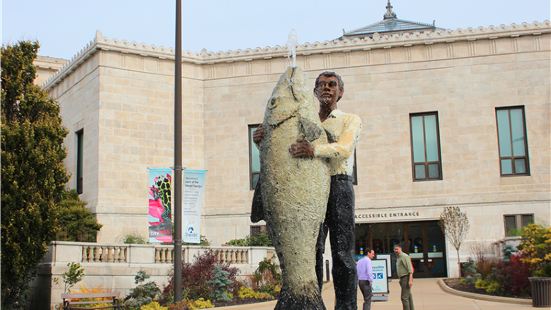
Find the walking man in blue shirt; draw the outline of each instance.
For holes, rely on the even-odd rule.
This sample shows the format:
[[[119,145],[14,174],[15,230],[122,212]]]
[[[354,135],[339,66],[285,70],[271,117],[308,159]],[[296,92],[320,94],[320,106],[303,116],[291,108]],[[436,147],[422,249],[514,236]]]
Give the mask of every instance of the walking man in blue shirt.
[[[366,256],[359,260],[356,266],[360,289],[364,298],[363,310],[371,310],[371,301],[373,293],[372,290],[373,275],[372,262],[371,260],[375,257],[375,252],[369,248],[365,249]]]

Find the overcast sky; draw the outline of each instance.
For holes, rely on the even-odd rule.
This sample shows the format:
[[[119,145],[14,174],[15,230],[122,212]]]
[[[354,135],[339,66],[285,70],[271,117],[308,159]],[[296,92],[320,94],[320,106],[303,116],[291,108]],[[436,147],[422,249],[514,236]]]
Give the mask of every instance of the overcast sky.
[[[183,49],[197,52],[204,48],[211,51],[231,50],[280,45],[285,45],[290,29],[295,29],[300,43],[330,40],[339,37],[344,29],[348,31],[382,20],[387,0],[286,0],[270,1],[248,0],[183,0]],[[175,0],[2,0],[2,44],[12,43],[22,40],[38,40],[41,44],[40,54],[53,57],[70,58],[94,38],[96,30],[101,31],[106,37],[169,47],[174,47],[174,32]],[[550,20],[550,0],[390,0],[398,18],[417,22],[432,23],[436,19],[436,26],[451,29],[539,21]]]

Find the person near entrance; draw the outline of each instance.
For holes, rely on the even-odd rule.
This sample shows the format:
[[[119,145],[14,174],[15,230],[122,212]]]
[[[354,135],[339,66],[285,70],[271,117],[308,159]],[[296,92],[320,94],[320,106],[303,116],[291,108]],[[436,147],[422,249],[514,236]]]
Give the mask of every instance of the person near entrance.
[[[399,279],[399,283],[401,288],[401,299],[403,310],[414,310],[414,306],[411,291],[413,284],[413,268],[410,257],[402,251],[402,246],[398,244],[394,246],[394,251],[397,256],[396,264],[396,268]]]
[[[373,294],[372,289],[373,275],[372,260],[375,256],[375,252],[369,248],[365,249],[366,256],[359,260],[356,267],[358,276],[359,283],[359,287],[361,291],[364,298],[363,310],[371,310],[371,301]]]
[[[328,143],[314,146],[304,140],[298,141],[290,146],[289,151],[293,157],[302,158],[310,158],[317,157],[327,159],[330,167],[331,181],[327,210],[324,223],[321,225],[316,248],[316,271],[320,292],[323,284],[323,255],[326,237],[329,231],[333,265],[332,271],[336,301],[335,308],[340,310],[357,309],[357,277],[355,261],[353,257],[355,220],[354,219],[355,199],[352,179],[355,147],[361,131],[361,119],[356,115],[343,112],[337,108],[337,103],[342,97],[344,93],[344,84],[342,78],[334,72],[326,71],[318,76],[315,82],[314,93],[319,102],[319,116],[328,138]],[[263,139],[264,129],[260,125],[253,134],[253,141],[258,144]]]

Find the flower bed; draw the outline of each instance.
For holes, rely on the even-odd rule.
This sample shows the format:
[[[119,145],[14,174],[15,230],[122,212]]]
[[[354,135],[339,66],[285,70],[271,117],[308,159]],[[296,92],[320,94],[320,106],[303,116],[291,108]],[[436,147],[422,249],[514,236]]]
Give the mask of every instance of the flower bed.
[[[530,298],[532,293],[529,278],[531,276],[547,277],[551,276],[551,227],[545,228],[539,225],[530,224],[522,229],[522,240],[518,248],[518,252],[511,254],[511,252],[504,248],[503,259],[488,258],[480,253],[476,253],[476,261],[472,260],[463,264],[462,270],[463,278],[457,279],[448,279],[444,280],[447,285],[454,289],[467,292],[497,296],[520,298]]]
[[[168,285],[161,291],[154,282],[142,283],[149,277],[140,271],[136,277],[136,286],[125,299],[124,303],[125,309],[164,310],[191,310],[245,304],[274,300],[280,292],[281,286],[281,277],[278,266],[267,260],[260,262],[255,274],[244,281],[239,281],[235,278],[239,271],[228,264],[217,264],[215,255],[211,252],[207,252],[197,258],[193,264],[182,264],[182,292],[183,300],[174,304],[173,287],[174,275],[170,280]]]

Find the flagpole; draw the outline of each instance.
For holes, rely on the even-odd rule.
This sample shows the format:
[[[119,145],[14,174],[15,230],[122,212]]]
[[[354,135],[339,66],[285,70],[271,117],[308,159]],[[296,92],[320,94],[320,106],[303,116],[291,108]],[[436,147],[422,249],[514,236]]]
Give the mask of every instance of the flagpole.
[[[181,122],[182,116],[182,91],[181,44],[181,0],[176,0],[175,59],[175,90],[174,113],[174,177],[174,225],[174,301],[177,302],[182,299],[182,207],[182,126]]]

